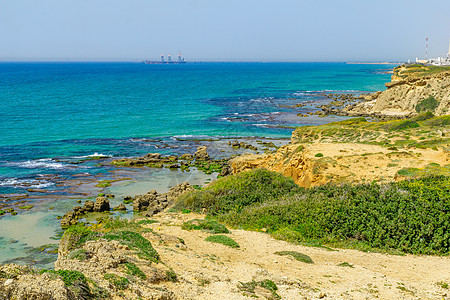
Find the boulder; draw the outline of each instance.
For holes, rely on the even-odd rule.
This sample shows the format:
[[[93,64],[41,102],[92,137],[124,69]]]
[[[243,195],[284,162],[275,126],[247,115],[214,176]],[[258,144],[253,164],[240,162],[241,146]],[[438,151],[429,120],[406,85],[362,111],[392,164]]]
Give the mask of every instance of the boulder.
[[[197,150],[194,155],[195,159],[198,160],[210,160],[210,157],[207,152],[207,147],[203,146],[199,146],[197,149]]]
[[[156,199],[157,194],[156,190],[153,190],[144,195],[136,195],[136,196],[133,201],[133,210],[136,211],[142,211],[146,209],[152,201]]]
[[[109,201],[106,197],[101,196],[96,198],[96,201],[94,205],[93,211],[96,212],[101,212],[108,211],[110,210],[110,206]]]
[[[67,228],[78,223],[77,218],[77,217],[74,211],[69,211],[62,217],[60,221],[61,225],[61,228]]]
[[[83,210],[86,212],[93,212],[94,210],[94,202],[90,200],[88,200],[84,203]]]
[[[118,211],[126,211],[126,206],[122,203],[120,203],[120,204],[113,208],[113,210]]]
[[[195,157],[191,154],[187,153],[185,155],[184,153],[181,157],[181,159],[186,160],[193,160],[194,158]]]

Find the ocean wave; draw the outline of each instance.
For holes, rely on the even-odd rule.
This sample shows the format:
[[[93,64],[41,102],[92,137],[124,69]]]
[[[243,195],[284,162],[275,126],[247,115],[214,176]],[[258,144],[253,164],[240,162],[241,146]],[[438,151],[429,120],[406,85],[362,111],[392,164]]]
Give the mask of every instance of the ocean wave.
[[[6,179],[0,180],[0,186],[3,187],[12,187],[29,188],[33,188],[38,189],[52,186],[55,184],[53,183],[45,180],[25,179],[12,178],[8,178]]]
[[[98,157],[105,158],[112,157],[112,155],[106,155],[99,153],[95,152],[94,154],[83,156],[77,156],[73,158],[85,158]]]
[[[68,166],[60,162],[57,162],[50,158],[43,158],[45,159],[29,160],[22,162],[13,162],[9,163],[9,165],[30,169],[40,168],[55,169],[62,169],[68,167]]]

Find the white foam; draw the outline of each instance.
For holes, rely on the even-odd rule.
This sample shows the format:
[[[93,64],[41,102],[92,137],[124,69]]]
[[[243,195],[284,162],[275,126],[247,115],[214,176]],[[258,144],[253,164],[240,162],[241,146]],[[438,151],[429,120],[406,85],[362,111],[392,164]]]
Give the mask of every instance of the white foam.
[[[43,188],[48,187],[54,185],[54,183],[43,180],[43,181],[31,179],[6,178],[8,179],[0,180],[0,186],[7,187],[17,187],[36,188]]]
[[[30,169],[37,168],[58,169],[62,169],[66,167],[65,165],[59,162],[56,162],[49,158],[44,159],[30,160],[22,162],[15,162],[10,164],[24,168],[28,168]]]

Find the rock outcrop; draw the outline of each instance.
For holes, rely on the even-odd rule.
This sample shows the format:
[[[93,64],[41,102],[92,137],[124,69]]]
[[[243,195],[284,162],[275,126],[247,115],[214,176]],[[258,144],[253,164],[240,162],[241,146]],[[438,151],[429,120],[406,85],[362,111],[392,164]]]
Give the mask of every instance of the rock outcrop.
[[[174,203],[178,196],[182,194],[193,190],[193,188],[186,182],[177,185],[173,187],[166,193],[160,194],[155,190],[153,190],[144,195],[138,195],[134,197],[133,204],[133,209],[136,211],[142,211],[144,216],[150,217],[157,213],[162,211],[170,205]]]
[[[392,81],[386,84],[387,89],[378,95],[376,98],[369,101],[346,107],[343,112],[349,115],[360,116],[377,116],[406,117],[418,114],[418,106],[425,100],[431,98],[435,100],[435,104],[426,109],[437,116],[450,114],[450,72],[442,72],[437,74],[417,76],[409,75],[405,75],[401,72],[402,68],[407,69],[406,67],[400,67],[392,77]]]
[[[194,157],[196,160],[200,160],[204,161],[206,160],[210,160],[210,157],[206,150],[207,150],[207,147],[203,146],[199,146],[197,149],[196,153],[195,151]]]

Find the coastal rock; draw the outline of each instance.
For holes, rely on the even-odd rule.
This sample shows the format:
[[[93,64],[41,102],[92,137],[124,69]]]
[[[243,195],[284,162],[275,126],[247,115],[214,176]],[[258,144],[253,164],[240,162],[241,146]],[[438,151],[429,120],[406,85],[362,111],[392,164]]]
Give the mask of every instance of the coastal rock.
[[[232,175],[233,171],[232,167],[227,163],[224,163],[221,171],[219,175],[219,176],[224,177],[230,175]]]
[[[94,202],[90,200],[87,200],[84,204],[83,208],[85,212],[93,212],[94,210]]]
[[[409,67],[403,66],[394,68],[394,74],[391,82],[386,83],[387,90],[380,92],[377,96],[372,98],[369,102],[360,103],[354,106],[348,106],[342,110],[349,116],[385,116],[393,118],[403,118],[417,115],[416,106],[431,96],[437,104],[437,108],[429,108],[434,115],[439,116],[450,114],[450,71],[429,75],[415,75],[419,72],[413,72],[409,71]],[[423,74],[429,74],[425,70]]]
[[[153,191],[149,191],[147,194],[143,195],[136,195],[133,201],[133,210],[136,211],[142,211],[146,209],[152,201],[156,199],[157,194],[156,190],[151,190]]]
[[[194,158],[195,157],[191,154],[187,153],[185,155],[184,153],[181,157],[181,159],[186,160],[193,160]]]
[[[210,157],[206,150],[207,150],[207,147],[203,146],[199,146],[197,149],[197,150],[194,155],[195,159],[198,160],[210,160]]]
[[[121,203],[112,209],[115,211],[126,211],[126,206],[122,203]]]
[[[110,206],[109,201],[106,197],[101,196],[96,198],[96,201],[93,208],[94,212],[101,212],[108,211],[110,210]]]
[[[55,277],[48,273],[37,274],[37,272],[25,267],[14,264],[9,264],[11,265],[0,266],[0,274],[4,274],[6,278],[0,276],[0,299],[22,299],[45,300],[59,299],[70,300],[76,300],[78,299],[72,291],[67,287],[61,279]]]
[[[69,211],[62,217],[60,221],[62,229],[67,228],[72,225],[78,224],[77,217],[74,211]]]
[[[182,194],[196,190],[187,182],[183,182],[170,188],[170,189],[167,194],[167,200],[169,204],[171,204]]]

